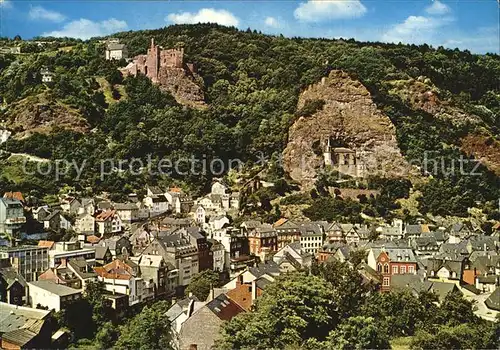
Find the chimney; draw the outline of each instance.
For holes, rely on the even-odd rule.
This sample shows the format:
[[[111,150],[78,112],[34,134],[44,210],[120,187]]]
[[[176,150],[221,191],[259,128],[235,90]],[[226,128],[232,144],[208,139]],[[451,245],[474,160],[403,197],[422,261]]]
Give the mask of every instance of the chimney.
[[[154,43],[154,39],[152,36],[151,41],[151,48],[154,48],[155,44]]]
[[[239,286],[243,284],[243,275],[241,274],[237,276],[236,286]]]
[[[188,318],[193,314],[194,310],[194,305],[195,301],[194,300],[190,300],[188,308],[188,310],[187,314]]]
[[[215,296],[214,294],[215,294],[213,285],[211,282],[210,286],[210,290],[209,294],[208,299],[207,301],[211,301],[214,300]]]

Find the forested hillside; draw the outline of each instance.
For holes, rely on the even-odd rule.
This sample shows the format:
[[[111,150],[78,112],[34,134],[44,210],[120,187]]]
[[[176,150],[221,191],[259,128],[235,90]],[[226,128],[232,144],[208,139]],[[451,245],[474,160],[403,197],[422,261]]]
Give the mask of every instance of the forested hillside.
[[[138,176],[125,172],[100,180],[99,173],[101,159],[151,158],[157,161],[162,158],[202,158],[240,159],[250,167],[263,155],[279,157],[286,146],[289,127],[301,116],[312,115],[311,111],[297,110],[299,95],[306,87],[319,81],[333,70],[343,70],[367,88],[378,107],[395,125],[398,145],[407,160],[422,160],[426,153],[444,159],[445,169],[461,156],[485,157],[485,165],[475,170],[482,175],[475,176],[436,174],[412,185],[422,193],[418,200],[420,213],[466,216],[468,207],[476,205],[492,215],[500,192],[498,153],[500,141],[500,57],[496,55],[474,55],[469,52],[424,46],[395,45],[338,40],[291,38],[271,36],[214,25],[179,25],[156,30],[118,33],[114,35],[127,45],[130,57],[145,52],[152,36],[163,47],[184,47],[187,62],[194,62],[203,81],[208,109],[198,110],[182,106],[143,77],[123,79],[116,69],[126,63],[104,61],[103,46],[96,39],[86,42],[63,40],[58,45],[31,53],[0,56],[0,94],[4,101],[0,114],[6,127],[24,137],[8,140],[8,151],[27,153],[48,159],[87,160],[86,170],[78,181],[74,171],[57,180],[50,176],[14,176],[4,169],[12,169],[12,157],[4,167],[2,185],[4,189],[17,187],[39,196],[57,192],[62,183],[73,186],[78,190],[106,191],[121,194],[140,189],[147,183],[181,183],[197,193],[206,189],[212,176],[206,175]],[[18,120],[23,100],[41,97],[49,108],[64,109],[85,119],[86,126],[72,128],[65,123],[46,129],[25,130]],[[390,191],[389,186],[397,187],[401,184],[373,179],[370,184],[382,190],[383,195],[379,201],[360,205],[359,211],[371,209],[373,215],[386,216],[397,198],[408,196],[408,191]],[[49,67],[55,74],[53,84],[42,84],[39,72],[42,67]],[[327,194],[319,189],[304,202],[331,201]],[[272,168],[268,175],[270,180],[288,180],[282,170]],[[271,199],[288,191],[288,185],[271,193],[262,194],[256,199]],[[476,164],[464,164],[470,172]],[[432,92],[432,100],[426,98],[428,90]]]

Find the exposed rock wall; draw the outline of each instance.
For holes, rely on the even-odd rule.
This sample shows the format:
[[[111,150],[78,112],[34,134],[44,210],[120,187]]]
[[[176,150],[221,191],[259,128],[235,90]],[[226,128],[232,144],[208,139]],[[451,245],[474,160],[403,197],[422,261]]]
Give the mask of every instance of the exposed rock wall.
[[[78,111],[59,103],[42,93],[36,96],[32,96],[24,99],[12,105],[9,109],[6,116],[5,126],[15,133],[14,138],[20,138],[27,137],[36,132],[41,133],[48,133],[52,131],[54,127],[73,130],[79,132],[85,132],[89,130],[89,126],[85,118],[82,117]]]
[[[193,107],[203,107],[205,106],[203,89],[201,87],[203,83],[203,79],[197,75],[183,68],[162,68],[159,73],[159,84],[161,89],[170,93],[175,98],[178,103]]]
[[[309,188],[313,186],[317,174],[324,165],[323,151],[326,147],[329,138],[338,146],[350,148],[360,155],[365,167],[365,175],[371,174],[376,175],[394,177],[407,175],[411,168],[402,156],[397,144],[394,126],[388,117],[378,110],[370,95],[369,91],[358,81],[351,78],[348,74],[341,71],[332,71],[328,77],[323,78],[321,82],[311,86],[300,95],[298,109],[302,108],[308,100],[321,100],[325,102],[322,109],[309,116],[300,117],[290,128],[288,143],[283,153],[283,163],[286,171],[305,188]]]

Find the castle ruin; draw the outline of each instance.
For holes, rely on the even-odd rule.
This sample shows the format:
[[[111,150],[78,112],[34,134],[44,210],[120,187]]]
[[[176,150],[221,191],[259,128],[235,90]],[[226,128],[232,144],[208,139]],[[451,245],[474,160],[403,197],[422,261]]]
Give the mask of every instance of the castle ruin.
[[[193,64],[184,62],[184,49],[164,49],[155,43],[152,37],[150,46],[146,54],[138,55],[125,67],[119,70],[125,76],[135,76],[142,74],[149,78],[154,84],[158,84],[161,89],[168,92],[173,95],[177,102],[194,107],[204,107],[203,79],[196,74],[195,66]]]
[[[176,49],[164,49],[158,45],[156,45],[152,37],[150,47],[147,51],[147,54],[139,55],[134,58],[132,62],[128,64],[125,68],[121,69],[122,75],[131,75],[136,76],[139,72],[150,78],[153,83],[160,83],[160,77],[163,69],[183,69],[186,67],[192,73],[194,73],[194,64],[184,64],[184,48]]]

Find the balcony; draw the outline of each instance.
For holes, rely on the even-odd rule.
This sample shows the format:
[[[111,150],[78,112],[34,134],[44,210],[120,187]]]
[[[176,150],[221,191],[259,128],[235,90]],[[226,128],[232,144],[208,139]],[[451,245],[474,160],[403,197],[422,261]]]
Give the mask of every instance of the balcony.
[[[8,218],[5,220],[5,224],[10,225],[17,225],[26,223],[26,218],[24,217],[16,217],[14,218]]]

